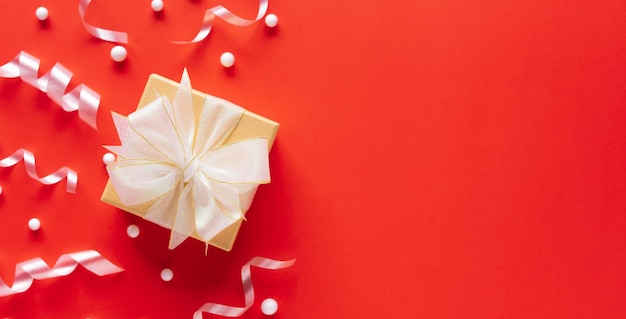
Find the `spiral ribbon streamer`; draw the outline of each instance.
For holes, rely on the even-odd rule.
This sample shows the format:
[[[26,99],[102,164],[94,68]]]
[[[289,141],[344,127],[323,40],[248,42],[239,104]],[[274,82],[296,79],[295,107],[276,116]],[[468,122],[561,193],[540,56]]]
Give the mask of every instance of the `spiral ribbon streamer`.
[[[126,32],[116,31],[106,29],[93,26],[85,21],[84,17],[88,6],[92,0],[80,0],[78,9],[81,20],[87,32],[97,38],[102,40],[111,42],[128,43],[128,36]]]
[[[29,176],[43,184],[47,185],[56,184],[66,177],[67,181],[66,191],[70,193],[75,193],[76,191],[78,177],[76,172],[67,167],[60,168],[53,173],[41,178],[37,174],[34,154],[24,149],[19,149],[8,157],[0,160],[0,167],[6,168],[17,164],[20,160],[24,161],[26,171]]]
[[[82,83],[67,94],[65,92],[73,75],[73,73],[59,63],[55,64],[51,70],[38,79],[38,73],[40,64],[40,60],[24,51],[21,51],[13,60],[4,65],[0,66],[0,77],[5,78],[15,78],[19,77],[25,82],[45,93],[58,105],[66,112],[78,111],[80,119],[84,121],[93,128],[97,130],[96,120],[98,108],[100,103],[100,95]]]
[[[117,266],[104,257],[98,252],[94,250],[86,250],[77,252],[65,254],[60,256],[54,266],[50,268],[43,259],[39,257],[17,264],[13,286],[10,287],[0,279],[0,297],[11,295],[24,292],[30,288],[34,279],[40,280],[70,275],[79,264],[89,271],[99,276],[103,276],[121,272],[123,269]]]
[[[267,12],[269,0],[260,0],[258,12],[256,18],[252,20],[242,18],[236,15],[223,6],[219,5],[206,10],[203,20],[202,27],[193,40],[189,41],[172,41],[172,43],[179,44],[188,44],[200,42],[206,38],[211,31],[214,19],[218,17],[230,24],[237,26],[247,26],[260,20]],[[84,18],[86,10],[92,0],[80,0],[79,5],[79,15],[84,26],[87,32],[97,38],[106,41],[128,44],[128,34],[125,32],[117,31],[96,27],[86,22]]]
[[[193,315],[193,319],[203,319],[203,312],[226,317],[238,317],[242,315],[253,305],[255,297],[251,275],[250,266],[254,266],[262,269],[275,270],[286,268],[291,266],[295,263],[296,259],[285,261],[279,261],[262,257],[253,257],[249,262],[242,266],[241,273],[242,281],[245,297],[245,306],[243,307],[230,306],[214,303],[207,303],[200,307]]]
[[[200,42],[206,38],[211,31],[214,19],[218,17],[228,23],[237,26],[248,26],[260,20],[267,12],[269,0],[260,0],[258,12],[256,18],[252,20],[242,18],[236,15],[221,5],[216,6],[206,10],[204,15],[202,27],[193,40],[189,41],[171,41],[176,44],[188,44]]]

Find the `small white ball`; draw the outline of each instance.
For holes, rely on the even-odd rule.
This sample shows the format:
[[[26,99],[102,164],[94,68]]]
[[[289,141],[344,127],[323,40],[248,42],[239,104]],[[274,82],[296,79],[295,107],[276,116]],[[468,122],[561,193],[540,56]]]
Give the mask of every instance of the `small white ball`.
[[[277,312],[278,308],[278,304],[276,300],[272,298],[267,298],[262,302],[261,307],[262,313],[269,316],[273,315]]]
[[[105,165],[108,165],[114,162],[116,158],[114,154],[109,152],[108,152],[103,155],[102,160]]]
[[[164,268],[161,272],[160,276],[163,281],[168,282],[172,280],[173,278],[173,272],[172,270],[168,268]]]
[[[162,11],[164,6],[164,5],[163,1],[159,0],[153,0],[151,3],[151,7],[153,11],[158,12]]]
[[[37,218],[31,218],[28,222],[28,228],[32,231],[38,231],[41,227],[41,223],[39,219]]]
[[[0,185],[0,196],[2,193],[2,187]]]
[[[233,54],[230,52],[224,52],[220,57],[220,62],[224,68],[225,67],[228,68],[233,66],[235,62],[235,58]]]
[[[136,238],[139,236],[140,232],[139,226],[132,224],[127,227],[127,235],[131,238]]]
[[[111,59],[115,61],[116,62],[120,62],[124,61],[127,57],[127,50],[122,46],[117,45],[113,47],[110,52]]]
[[[278,17],[274,14],[268,14],[265,18],[265,23],[267,27],[273,28],[277,26],[278,22]]]
[[[49,13],[46,7],[38,7],[36,10],[35,14],[38,20],[43,21],[47,20]]]

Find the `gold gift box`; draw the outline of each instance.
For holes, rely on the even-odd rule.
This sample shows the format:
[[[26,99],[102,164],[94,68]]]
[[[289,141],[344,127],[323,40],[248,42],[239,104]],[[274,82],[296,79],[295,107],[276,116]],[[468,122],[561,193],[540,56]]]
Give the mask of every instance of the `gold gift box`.
[[[264,137],[268,139],[268,147],[271,149],[279,127],[278,123],[258,115],[251,112],[245,111],[240,121],[231,134],[223,143],[223,145],[249,138],[256,137]],[[145,106],[156,99],[160,96],[166,96],[172,101],[179,84],[179,83],[155,74],[151,74],[148,80],[138,105],[138,109]],[[150,204],[130,207],[123,205],[112,183],[109,178],[101,197],[102,201],[116,207],[141,217],[145,215]],[[227,251],[231,250],[242,222],[241,219],[225,229],[208,242],[211,245]],[[195,114],[199,114],[205,99],[209,95],[193,89],[192,100]],[[191,236],[202,241],[195,233]],[[231,104],[231,102],[221,99],[224,103]],[[196,118],[196,122],[200,119]]]

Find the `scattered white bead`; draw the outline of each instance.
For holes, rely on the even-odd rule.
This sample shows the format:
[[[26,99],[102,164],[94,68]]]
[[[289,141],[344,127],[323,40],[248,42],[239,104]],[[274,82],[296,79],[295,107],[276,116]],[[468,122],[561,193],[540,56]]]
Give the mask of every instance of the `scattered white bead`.
[[[235,58],[233,54],[230,52],[224,52],[220,57],[220,62],[224,68],[225,67],[228,68],[233,66],[235,62]]]
[[[124,61],[127,57],[127,50],[122,46],[117,45],[113,47],[110,52],[111,59],[115,61],[116,62],[120,62]]]
[[[168,282],[172,280],[173,276],[173,272],[172,270],[168,268],[164,268],[161,272],[160,276],[163,281]]]
[[[261,307],[262,313],[269,316],[273,315],[277,312],[278,308],[278,304],[276,300],[272,298],[267,298],[262,302]]]
[[[278,17],[274,14],[268,14],[265,18],[265,23],[267,27],[273,28],[277,26],[278,22]]]
[[[0,185],[0,196],[2,193],[2,187]]]
[[[108,165],[114,162],[116,158],[114,154],[109,152],[108,152],[103,155],[102,160],[105,165]]]
[[[41,223],[39,219],[37,218],[31,218],[28,222],[28,228],[32,231],[38,231],[41,227]]]
[[[132,224],[128,226],[127,231],[127,235],[131,238],[136,238],[138,237],[140,233],[140,229],[139,228],[137,225]]]
[[[159,12],[163,10],[164,5],[163,1],[159,0],[152,0],[151,5],[152,10],[156,12]]]
[[[38,7],[36,10],[35,14],[38,20],[43,21],[47,20],[49,13],[46,7]]]

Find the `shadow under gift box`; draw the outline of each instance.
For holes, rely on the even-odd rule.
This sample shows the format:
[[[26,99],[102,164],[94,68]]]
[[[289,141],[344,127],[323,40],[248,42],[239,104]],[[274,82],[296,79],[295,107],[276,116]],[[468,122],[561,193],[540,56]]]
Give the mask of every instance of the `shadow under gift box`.
[[[256,137],[264,137],[268,139],[268,148],[271,149],[279,127],[278,123],[248,111],[244,111],[243,116],[235,128],[222,144],[224,145],[245,139]],[[179,84],[179,83],[155,74],[151,74],[145,87],[138,106],[138,109],[147,105],[156,99],[160,96],[166,96],[172,101]],[[130,207],[123,205],[110,179],[109,178],[101,197],[102,201],[118,208],[136,215],[142,217],[146,214],[150,204]],[[213,246],[227,251],[231,250],[240,227],[243,220],[241,219],[226,228],[207,243]],[[192,97],[192,101],[195,112],[193,114],[199,114],[205,99],[208,96],[212,98],[217,99],[227,104],[234,104],[228,101],[214,97],[193,89]],[[204,241],[197,236],[194,232],[191,237]],[[166,225],[160,225],[168,229],[170,228]],[[196,116],[196,123],[199,119]]]

